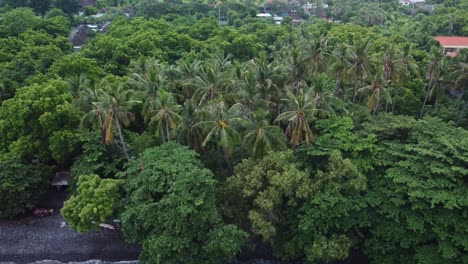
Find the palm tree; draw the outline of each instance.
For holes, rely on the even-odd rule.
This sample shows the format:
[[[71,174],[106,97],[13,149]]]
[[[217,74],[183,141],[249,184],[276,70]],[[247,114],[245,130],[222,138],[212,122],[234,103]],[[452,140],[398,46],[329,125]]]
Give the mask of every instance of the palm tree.
[[[357,91],[361,94],[368,94],[368,99],[367,103],[368,107],[372,110],[374,116],[377,114],[381,104],[382,99],[386,102],[391,102],[391,97],[389,92],[386,88],[386,83],[384,75],[380,70],[377,70],[375,74],[372,75],[372,80],[371,84],[362,88]]]
[[[281,144],[281,142],[275,134],[275,132],[281,133],[279,126],[270,125],[268,121],[268,116],[267,112],[259,110],[259,111],[249,113],[248,118],[248,122],[247,129],[244,135],[243,145],[250,149],[252,158],[257,159],[264,157],[267,153],[273,149],[277,149]]]
[[[333,109],[329,103],[333,100],[337,106],[339,103],[337,99],[332,95],[331,90],[330,81],[326,75],[326,74],[322,73],[313,77],[312,81],[312,85],[310,88],[313,112],[316,119],[325,118],[334,113]]]
[[[180,123],[182,122],[182,118],[179,114],[180,110],[180,106],[176,103],[174,98],[171,93],[167,92],[164,90],[160,90],[157,97],[149,99],[150,100],[148,109],[144,114],[146,120],[150,120],[150,125],[155,123],[156,127],[156,136],[162,139],[163,143],[169,142],[171,139],[171,135],[175,134],[175,130]]]
[[[230,155],[233,147],[238,139],[238,133],[234,126],[244,118],[240,117],[244,107],[239,102],[228,108],[226,104],[221,100],[217,102],[212,102],[204,107],[201,111],[200,116],[202,116],[202,120],[195,124],[195,128],[200,127],[204,129],[206,135],[202,145],[204,147],[210,142],[214,141],[218,153],[220,157],[224,155],[225,157]]]
[[[351,47],[350,54],[350,60],[351,64],[350,73],[354,74],[355,78],[355,83],[353,101],[353,106],[354,106],[358,93],[358,87],[362,87],[367,76],[369,68],[371,63],[370,50],[372,46],[372,41],[368,39],[358,41],[355,45]]]
[[[114,143],[114,126],[116,128],[119,137],[119,141],[115,143],[121,150],[128,161],[130,159],[122,133],[122,126],[128,126],[134,118],[134,114],[130,111],[132,107],[140,102],[133,99],[134,97],[134,91],[125,86],[123,82],[118,83],[114,83],[104,80],[96,90],[91,94],[97,97],[91,98],[91,108],[88,113],[83,116],[80,126],[90,125],[94,127],[98,127],[101,131],[103,143],[108,144]]]
[[[196,126],[197,123],[201,121],[200,113],[196,107],[192,99],[190,99],[185,101],[182,110],[181,116],[182,121],[178,128],[178,137],[180,142],[189,146],[196,151],[199,152],[202,150],[202,145],[204,138],[203,132],[201,126]]]
[[[177,66],[176,70],[182,80],[182,87],[184,88],[183,95],[186,99],[188,99],[192,98],[195,87],[194,83],[195,83],[197,77],[200,71],[201,62],[197,60],[193,61],[189,63],[182,60],[177,61]]]
[[[280,67],[268,62],[265,53],[258,58],[256,58],[250,61],[252,68],[255,72],[255,78],[257,83],[255,88],[257,89],[261,99],[265,100],[269,100],[269,95],[275,93],[274,89],[275,90],[279,88],[276,85],[276,79],[280,79]]]
[[[290,109],[282,113],[276,118],[276,121],[283,121],[285,120],[289,123],[286,129],[286,133],[290,138],[290,143],[295,147],[305,141],[307,145],[313,142],[315,137],[310,127],[310,123],[315,120],[316,112],[312,98],[313,94],[308,90],[300,89],[297,95],[296,95],[289,91],[287,93],[287,98],[283,100],[285,101]]]
[[[157,60],[150,61],[146,61],[144,66],[140,65],[138,68],[142,70],[142,72],[133,72],[130,76],[129,84],[134,87],[138,90],[144,92],[145,96],[154,98],[156,96],[159,89],[165,89],[168,83],[164,68],[164,66]]]
[[[401,69],[399,66],[400,70],[397,75],[397,88],[394,95],[392,103],[392,112],[394,112],[397,98],[399,92],[401,88],[401,84],[403,84],[408,76],[412,75],[410,74],[418,75],[418,67],[417,65],[410,54],[411,50],[411,45],[405,45],[403,49],[403,52],[399,54],[402,65]]]
[[[468,59],[466,53],[460,53],[456,58],[458,62],[455,64],[452,70],[452,76],[455,81],[454,82],[453,93],[457,96],[456,113],[456,124],[458,125],[462,119],[467,107],[468,103],[466,101],[464,105],[460,110],[461,102],[465,95],[465,89],[468,84],[468,62],[467,64]]]
[[[383,56],[383,72],[385,83],[386,84],[390,86],[394,84],[394,83],[402,72],[403,66],[404,68],[403,62],[399,56],[399,52],[395,47],[393,44],[390,48],[387,48]],[[388,111],[388,107],[390,103],[389,101],[386,101],[385,110],[386,113]]]
[[[427,76],[429,78],[429,82],[427,86],[425,95],[423,103],[420,112],[419,118],[422,118],[424,114],[424,109],[425,107],[430,94],[430,91],[432,87],[434,79],[438,76],[440,76],[440,67],[443,60],[445,60],[442,50],[438,48],[434,47],[433,47],[430,54],[429,61]]]
[[[327,67],[327,63],[329,56],[327,45],[328,43],[328,39],[324,37],[320,37],[319,39],[314,38],[312,39],[309,38],[300,40],[300,45],[303,51],[302,56],[302,62],[306,68],[309,74],[321,73],[325,71]]]
[[[68,83],[70,92],[75,99],[79,98],[80,97],[80,93],[81,91],[86,89],[87,88],[91,85],[91,80],[87,78],[86,74],[81,74],[79,75],[74,75],[66,78],[65,81]]]
[[[203,67],[202,66],[200,71],[200,75],[196,77],[195,84],[196,89],[193,97],[198,101],[198,105],[202,105],[207,102],[213,100],[218,97],[221,93],[221,88],[225,86],[226,80],[227,75],[222,73],[218,68],[212,65],[207,65]]]
[[[432,101],[435,97],[435,104],[434,102],[435,107],[435,111],[437,111],[439,98],[440,99],[444,94],[444,90],[445,88],[444,84],[445,82],[444,77],[447,73],[446,74],[447,66],[447,60],[442,60],[439,65],[439,69],[434,76],[433,80],[433,84],[431,88],[430,89],[428,98]]]
[[[333,77],[335,78],[335,84],[334,95],[337,97],[342,97],[343,93],[340,86],[347,78],[349,76],[347,71],[350,66],[351,62],[350,61],[350,57],[349,46],[340,42],[331,53],[332,61],[329,68]]]

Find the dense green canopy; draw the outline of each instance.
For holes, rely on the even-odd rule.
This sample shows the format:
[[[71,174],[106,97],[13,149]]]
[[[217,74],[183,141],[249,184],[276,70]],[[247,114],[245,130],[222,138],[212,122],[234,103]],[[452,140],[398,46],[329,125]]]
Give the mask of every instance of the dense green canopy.
[[[402,5],[396,0],[369,1],[355,0],[314,1],[305,7],[290,1],[179,1],[99,0],[81,8],[78,1],[0,1],[0,168],[0,218],[10,218],[30,210],[48,188],[54,170],[70,170],[74,175],[62,214],[74,230],[85,232],[113,219],[121,219],[123,232],[128,241],[142,245],[141,261],[147,263],[223,263],[237,254],[311,263],[323,263],[361,256],[373,263],[465,263],[468,245],[467,232],[468,97],[466,91],[468,76],[468,49],[460,50],[456,56],[446,56],[434,36],[468,36],[467,1],[431,1],[412,7]],[[282,24],[255,16],[260,12],[285,17]],[[85,40],[79,52],[73,51],[69,36]],[[84,31],[80,24],[97,24],[99,29]]]

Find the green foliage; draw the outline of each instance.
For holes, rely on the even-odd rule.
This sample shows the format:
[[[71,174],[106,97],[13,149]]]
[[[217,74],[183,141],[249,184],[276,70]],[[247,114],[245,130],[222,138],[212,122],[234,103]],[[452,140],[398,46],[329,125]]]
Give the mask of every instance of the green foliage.
[[[77,177],[83,175],[88,175],[95,174],[100,175],[104,178],[114,177],[123,167],[124,159],[112,145],[106,145],[102,143],[100,134],[96,132],[83,132],[78,137],[81,147],[81,155],[78,156],[71,167],[71,172]]]
[[[32,29],[39,24],[40,20],[36,18],[34,13],[32,9],[28,8],[18,8],[7,12],[2,15],[2,19],[0,24],[2,28],[3,34],[8,35],[17,36],[22,33],[27,31],[28,29]]]
[[[336,152],[340,152],[345,158],[349,158],[355,166],[356,165],[361,172],[369,171],[373,169],[373,165],[376,161],[374,157],[375,150],[374,145],[376,138],[374,134],[360,135],[354,132],[354,125],[352,119],[348,117],[335,117],[327,119],[321,120],[316,123],[316,128],[318,132],[319,136],[312,146],[302,148],[298,151],[305,153],[310,157],[305,164],[316,168],[325,165],[331,155]]]
[[[23,163],[20,159],[11,158],[7,159],[0,159],[0,165],[1,169],[0,174],[0,218],[11,218],[32,208],[38,201],[41,196],[47,188],[50,179],[52,175],[52,167],[39,164],[31,164]]]
[[[79,120],[77,113],[72,111],[70,106],[71,96],[68,92],[68,88],[65,82],[58,80],[51,80],[41,85],[35,84],[29,87],[25,87],[17,91],[16,95],[11,99],[4,101],[0,108],[0,136],[2,140],[0,143],[0,156],[13,156],[30,161],[37,158],[40,163],[49,163],[53,161],[53,155],[57,158],[56,162],[65,162],[67,157],[71,157],[76,150],[76,145],[75,141],[69,141],[70,137],[64,136],[67,133],[75,133]],[[58,153],[57,146],[62,146],[61,153]]]
[[[347,159],[343,159],[339,153],[332,153],[329,159],[325,171],[319,170],[314,176],[312,186],[313,191],[310,197],[299,211],[299,220],[297,232],[294,241],[298,248],[303,248],[306,258],[309,263],[315,263],[319,261],[324,261],[345,259],[348,255],[353,244],[357,243],[358,239],[355,230],[369,224],[364,210],[367,206],[364,197],[365,192],[367,188],[366,178],[351,161]]]
[[[308,173],[299,169],[299,164],[295,163],[292,151],[285,151],[283,152],[272,152],[260,160],[256,160],[248,159],[243,161],[235,167],[235,174],[227,179],[225,187],[222,194],[224,199],[225,215],[238,225],[242,226],[246,229],[251,225],[251,230],[255,235],[259,235],[263,240],[279,247],[287,242],[280,239],[284,232],[290,232],[284,225],[294,219],[295,215],[291,213],[292,208],[297,208],[301,202],[308,197],[312,191],[310,178]]]
[[[388,114],[382,114],[377,118],[373,118],[367,122],[363,124],[364,131],[361,133],[366,134],[371,133],[376,135],[379,140],[405,140],[408,138],[409,134],[416,124],[416,120],[413,118],[408,116]]]
[[[120,208],[122,187],[125,181],[120,179],[102,179],[97,175],[90,174],[92,175],[83,175],[79,176],[77,184],[78,186],[76,193],[73,195],[65,202],[61,212],[64,218],[73,230],[83,233],[89,230],[98,228],[100,224],[113,217],[116,217]]]
[[[239,250],[242,245],[246,235],[233,226],[223,224],[215,204],[215,193],[216,181],[210,171],[202,167],[197,154],[183,146],[171,142],[158,147],[147,149],[139,159],[133,159],[129,164],[126,170],[119,176],[128,178],[125,188],[128,194],[122,216],[123,230],[126,237],[130,242],[138,242],[143,244],[143,251],[139,259],[144,263],[220,263],[224,258],[231,257]]]
[[[435,118],[426,118],[414,124],[406,140],[400,141],[382,141],[379,145],[381,159],[385,169],[383,177],[372,177],[369,183],[370,187],[369,203],[375,211],[372,217],[371,237],[366,241],[365,250],[372,260],[378,263],[463,263],[468,261],[464,252],[467,246],[467,194],[466,177],[468,173],[467,166],[468,132],[460,128],[455,128]]]

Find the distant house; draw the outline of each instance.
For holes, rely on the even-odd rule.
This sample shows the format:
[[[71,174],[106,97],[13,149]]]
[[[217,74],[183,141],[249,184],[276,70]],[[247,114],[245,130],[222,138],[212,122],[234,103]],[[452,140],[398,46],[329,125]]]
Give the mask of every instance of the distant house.
[[[414,6],[421,5],[425,3],[425,0],[399,0],[399,3],[402,5],[410,6]]]
[[[467,49],[468,47],[468,37],[463,37],[443,36],[436,36],[435,38],[440,44],[444,49],[444,54],[445,54],[452,57],[456,56],[460,49]]]
[[[260,13],[255,16],[258,18],[272,18],[272,15],[268,13]]]

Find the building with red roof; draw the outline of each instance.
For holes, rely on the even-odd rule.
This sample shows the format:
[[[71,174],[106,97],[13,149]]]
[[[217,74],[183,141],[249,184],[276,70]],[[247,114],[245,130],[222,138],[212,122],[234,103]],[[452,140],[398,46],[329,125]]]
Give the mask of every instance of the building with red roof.
[[[460,49],[463,49],[468,48],[468,37],[464,37],[444,36],[436,36],[435,38],[440,44],[444,49],[444,53],[450,56],[456,56]]]

